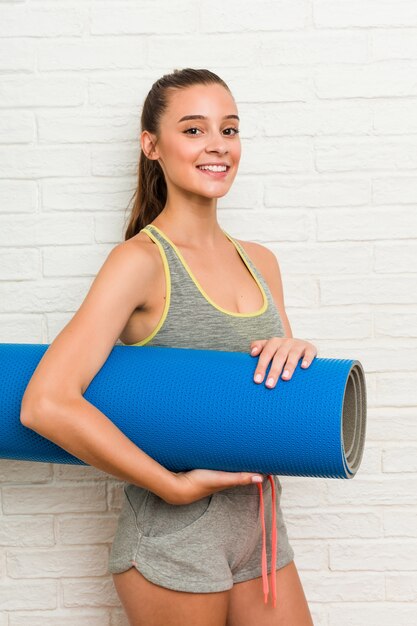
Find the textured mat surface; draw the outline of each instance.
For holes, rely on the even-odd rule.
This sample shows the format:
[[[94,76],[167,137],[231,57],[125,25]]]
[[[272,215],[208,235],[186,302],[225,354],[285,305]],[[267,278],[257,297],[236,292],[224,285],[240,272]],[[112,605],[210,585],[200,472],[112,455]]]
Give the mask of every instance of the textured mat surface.
[[[306,370],[300,367],[301,359],[290,381],[280,380],[272,390],[252,381],[258,359],[247,353],[149,346],[136,347],[116,345],[84,394],[84,398],[104,413],[128,437],[149,455],[171,471],[186,471],[197,468],[257,472],[267,474],[353,478],[362,460],[366,427],[366,387],[363,367],[358,360],[316,358]],[[0,345],[0,458],[87,465],[52,442],[20,423],[21,398],[31,377],[49,344],[4,344]]]

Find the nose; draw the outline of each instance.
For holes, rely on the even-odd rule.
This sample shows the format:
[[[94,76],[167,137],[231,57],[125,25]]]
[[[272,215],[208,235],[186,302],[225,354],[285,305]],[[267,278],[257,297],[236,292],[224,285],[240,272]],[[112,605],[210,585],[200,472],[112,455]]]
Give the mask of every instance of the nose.
[[[224,154],[228,152],[226,140],[223,136],[215,135],[213,137],[208,139],[205,148],[207,153],[216,152],[220,154]]]

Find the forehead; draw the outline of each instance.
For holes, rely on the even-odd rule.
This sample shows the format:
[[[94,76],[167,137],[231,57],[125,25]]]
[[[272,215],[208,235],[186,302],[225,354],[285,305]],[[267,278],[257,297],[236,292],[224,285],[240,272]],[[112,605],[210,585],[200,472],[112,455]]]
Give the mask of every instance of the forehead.
[[[237,107],[233,97],[228,90],[219,84],[211,84],[207,85],[195,85],[179,90],[173,90],[169,98],[169,104],[166,113],[166,117],[170,122],[177,123],[180,118],[186,115],[202,115],[211,118],[221,118],[225,115],[233,114],[238,115]]]

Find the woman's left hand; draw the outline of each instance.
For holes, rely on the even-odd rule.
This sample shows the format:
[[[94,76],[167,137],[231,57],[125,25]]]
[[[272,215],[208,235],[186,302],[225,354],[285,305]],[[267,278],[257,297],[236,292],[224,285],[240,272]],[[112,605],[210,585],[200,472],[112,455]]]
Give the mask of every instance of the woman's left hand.
[[[305,369],[308,367],[317,354],[317,349],[312,343],[296,338],[274,337],[266,340],[253,340],[250,345],[251,355],[255,356],[259,356],[258,363],[254,375],[254,381],[260,384],[263,380],[269,363],[272,358],[272,362],[266,383],[267,387],[273,388],[276,384],[281,373],[284,380],[290,380],[293,373],[301,357],[304,356],[301,366]],[[285,371],[282,371],[285,364]]]

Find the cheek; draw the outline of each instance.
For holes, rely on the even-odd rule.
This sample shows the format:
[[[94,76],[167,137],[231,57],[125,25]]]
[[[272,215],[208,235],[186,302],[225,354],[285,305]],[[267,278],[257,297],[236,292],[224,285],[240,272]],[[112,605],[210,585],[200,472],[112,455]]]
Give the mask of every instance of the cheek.
[[[170,151],[170,168],[173,174],[177,177],[189,176],[189,168],[194,167],[196,163],[198,163],[201,151],[201,147],[199,148],[191,143],[177,141],[172,147]]]
[[[177,143],[177,145],[173,146],[169,154],[169,162],[166,164],[168,168],[168,175],[172,182],[184,188],[188,188],[190,184],[195,184],[194,177],[190,173],[199,159],[200,153],[196,148],[190,145],[181,145],[181,141]]]
[[[236,164],[239,163],[241,155],[241,146],[240,142],[238,142],[232,146],[231,151],[231,155],[233,160]]]
[[[190,162],[197,161],[199,153],[201,150],[201,146],[197,146],[197,142],[189,141],[184,140],[182,137],[175,137],[170,145],[170,152],[176,160],[180,160],[185,163]]]

